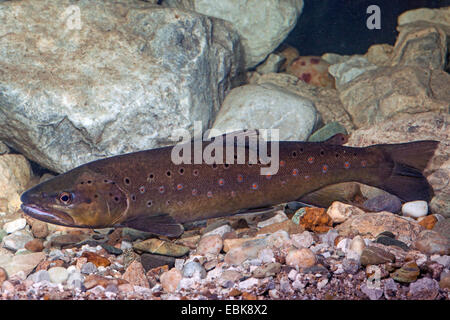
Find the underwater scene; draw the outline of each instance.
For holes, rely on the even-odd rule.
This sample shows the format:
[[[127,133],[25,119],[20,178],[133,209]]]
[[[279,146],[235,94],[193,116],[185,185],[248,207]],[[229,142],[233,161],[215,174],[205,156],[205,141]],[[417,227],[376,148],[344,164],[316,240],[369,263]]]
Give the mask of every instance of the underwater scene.
[[[450,0],[379,1],[353,0],[0,0],[0,300],[124,300],[253,301],[235,314],[274,315],[267,303],[277,300],[450,300]],[[223,317],[228,310],[185,304],[170,309],[177,316]]]

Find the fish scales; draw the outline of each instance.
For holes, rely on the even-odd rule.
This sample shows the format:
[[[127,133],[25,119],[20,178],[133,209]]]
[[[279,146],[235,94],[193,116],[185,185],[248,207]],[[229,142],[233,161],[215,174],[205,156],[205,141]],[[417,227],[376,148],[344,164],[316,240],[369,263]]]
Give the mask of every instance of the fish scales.
[[[326,186],[349,181],[356,181],[381,188],[398,196],[404,201],[420,199],[430,200],[433,191],[421,173],[438,145],[437,141],[423,141],[392,145],[378,145],[362,148],[341,146],[335,137],[324,143],[310,142],[279,142],[279,168],[277,173],[272,175],[261,175],[261,168],[269,166],[261,163],[249,164],[248,159],[249,147],[235,146],[234,151],[246,151],[246,162],[242,164],[226,163],[225,150],[221,164],[174,164],[171,159],[172,146],[127,154],[90,162],[32,188],[21,196],[24,212],[36,218],[53,223],[71,226],[95,228],[117,226],[128,226],[142,230],[172,236],[182,233],[181,223],[235,214],[246,209],[269,206],[294,200]],[[203,142],[203,149],[210,145]]]

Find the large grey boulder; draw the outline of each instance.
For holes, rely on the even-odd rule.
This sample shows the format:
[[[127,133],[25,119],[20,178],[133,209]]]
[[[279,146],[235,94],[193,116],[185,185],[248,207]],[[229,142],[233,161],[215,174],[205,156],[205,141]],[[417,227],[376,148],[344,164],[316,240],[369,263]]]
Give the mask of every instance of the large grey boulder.
[[[136,0],[103,1],[99,0],[84,0],[78,1],[24,0],[0,2],[0,139],[29,158],[54,171],[62,172],[89,161],[108,156],[171,144],[170,138],[175,129],[193,130],[194,121],[202,121],[203,130],[211,124],[234,78],[240,71],[241,50],[239,36],[228,22],[181,9],[167,8]]]
[[[223,19],[232,23],[239,33],[241,37],[245,51],[246,67],[253,67],[264,60],[273,50],[279,46],[289,33],[295,26],[300,15],[303,9],[303,0],[164,0],[163,3],[165,5],[188,9],[207,15]]]

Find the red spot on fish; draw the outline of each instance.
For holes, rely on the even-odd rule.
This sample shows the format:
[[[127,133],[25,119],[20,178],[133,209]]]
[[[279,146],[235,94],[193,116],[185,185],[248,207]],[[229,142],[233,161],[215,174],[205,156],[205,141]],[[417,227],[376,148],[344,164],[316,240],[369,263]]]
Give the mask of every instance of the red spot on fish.
[[[323,165],[322,168],[322,172],[325,173],[328,171],[328,165]]]
[[[207,197],[211,198],[213,195],[212,191],[208,191],[207,193]]]
[[[237,182],[239,183],[243,182],[243,176],[239,174],[237,177]]]
[[[218,180],[218,184],[221,186],[223,186],[225,182],[223,178],[222,178]]]
[[[269,180],[273,177],[272,176],[271,174],[267,174],[266,177],[267,180]]]
[[[284,160],[280,160],[280,166],[283,167],[285,166],[286,162]]]
[[[312,164],[313,162],[314,164],[314,157],[309,157],[308,159],[308,163]]]
[[[296,151],[292,151],[291,156],[294,158],[298,157],[297,156],[297,152]]]
[[[192,195],[195,196],[198,194],[198,190],[194,188],[193,190],[192,188]]]
[[[145,193],[145,187],[143,186],[142,185],[139,189],[139,190],[141,194]]]
[[[254,190],[258,189],[258,184],[257,183],[253,183],[251,186],[252,189]]]
[[[292,175],[295,176],[297,176],[299,172],[299,170],[297,169],[293,169],[292,171]]]
[[[305,175],[304,179],[307,180],[311,179],[310,178],[310,176],[309,175]]]
[[[363,160],[361,162],[361,166],[364,167],[368,166],[367,165],[367,161]]]
[[[346,161],[344,164],[344,168],[347,169],[351,168],[350,167],[350,162]]]
[[[310,60],[311,64],[318,64],[320,61],[320,59],[318,58],[311,58]]]
[[[309,83],[311,81],[311,77],[312,78],[310,73],[303,73],[299,78],[299,79],[305,81],[303,82]]]
[[[159,193],[163,194],[165,191],[165,187],[164,186],[160,186],[159,189]]]
[[[176,188],[178,189],[176,190],[182,190],[183,189],[183,185],[182,184],[178,184]]]

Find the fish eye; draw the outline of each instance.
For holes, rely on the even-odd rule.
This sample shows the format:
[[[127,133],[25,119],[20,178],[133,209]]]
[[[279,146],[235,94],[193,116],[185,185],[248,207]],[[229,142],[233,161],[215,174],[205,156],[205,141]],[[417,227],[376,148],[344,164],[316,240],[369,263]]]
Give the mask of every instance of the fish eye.
[[[63,192],[59,195],[59,199],[63,204],[67,204],[66,205],[71,203],[72,199],[72,194],[67,192]]]

